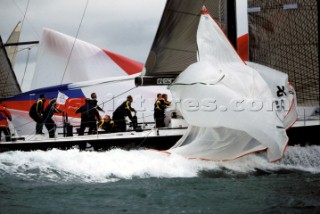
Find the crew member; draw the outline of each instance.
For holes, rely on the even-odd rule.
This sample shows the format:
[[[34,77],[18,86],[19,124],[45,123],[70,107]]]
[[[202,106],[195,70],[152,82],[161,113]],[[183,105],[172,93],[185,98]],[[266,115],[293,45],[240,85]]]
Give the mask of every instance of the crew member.
[[[90,99],[87,99],[85,104],[76,110],[75,113],[81,113],[81,123],[79,131],[78,129],[78,134],[80,135],[84,135],[84,129],[85,131],[86,127],[90,127],[89,128],[88,134],[94,134],[92,133],[96,130],[97,122],[100,118],[99,112],[98,111],[92,103],[91,101],[90,103]]]
[[[98,111],[100,111],[104,112],[104,111],[101,107],[97,105],[98,101],[97,102],[97,97],[96,93],[92,93],[91,96],[92,101],[92,105],[95,106]]]
[[[104,117],[105,118],[102,118],[98,124],[98,127],[102,129],[108,133],[113,132],[115,127],[115,124],[113,120],[111,120],[110,116],[106,114]]]
[[[113,119],[114,120],[117,131],[126,131],[126,124],[125,117],[127,116],[132,121],[134,130],[137,126],[137,121],[136,116],[133,117],[131,113],[134,112],[136,113],[136,110],[130,106],[133,101],[133,99],[131,95],[129,95],[128,97],[127,95],[127,100],[124,102],[114,111],[112,120]]]
[[[156,123],[156,127],[158,128],[160,127],[164,127],[164,116],[165,118],[164,111],[165,106],[164,101],[162,95],[163,94],[158,93],[157,95],[157,99],[154,105],[154,118]]]
[[[8,123],[7,119],[8,120],[12,121],[12,118],[11,113],[7,109],[1,102],[0,105],[0,142],[1,140],[1,133],[4,132],[5,136],[5,140],[7,141],[11,141],[11,134]]]
[[[54,113],[60,113],[64,112],[56,108],[56,98],[53,99],[51,99],[48,106],[45,109],[43,116],[43,123],[44,123],[46,128],[47,128],[49,134],[49,138],[53,138],[55,137],[56,125],[52,118]]]
[[[163,102],[166,109],[170,104],[171,106],[171,102],[169,101],[168,100],[167,94],[162,94]]]
[[[39,98],[36,103],[34,103],[31,107],[29,112],[29,116],[36,122],[36,134],[43,134],[42,129],[43,131],[43,122],[44,104],[46,99],[44,94],[41,94]]]

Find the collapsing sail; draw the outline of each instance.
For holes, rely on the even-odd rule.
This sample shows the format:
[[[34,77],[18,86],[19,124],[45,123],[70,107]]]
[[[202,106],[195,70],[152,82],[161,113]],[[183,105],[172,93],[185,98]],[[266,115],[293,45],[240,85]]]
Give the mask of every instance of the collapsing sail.
[[[197,42],[199,49],[199,62],[192,64],[178,76],[170,88],[173,96],[181,101],[176,104],[190,126],[186,134],[169,152],[176,153],[192,158],[200,158],[214,160],[231,160],[250,153],[267,149],[268,159],[274,161],[281,158],[288,142],[288,138],[285,131],[295,120],[294,107],[294,91],[287,81],[286,75],[276,71],[268,73],[268,77],[273,76],[272,80],[284,81],[283,97],[279,101],[281,106],[277,109],[272,109],[274,101],[277,101],[277,96],[268,83],[273,81],[264,78],[255,70],[246,65],[237,54],[219,27],[205,10],[200,19],[197,35]],[[192,107],[188,106],[192,102]]]
[[[269,161],[275,161],[281,158],[288,142],[286,129],[296,121],[295,103],[295,93],[292,87],[288,84],[287,75],[277,71],[261,66],[256,70],[246,65],[237,54],[215,21],[205,11],[200,17],[199,12],[203,1],[194,1],[183,4],[179,1],[168,1],[154,42],[146,64],[146,76],[156,77],[156,84],[167,83],[171,76],[173,80],[178,73],[179,75],[171,85],[170,89],[177,107],[189,124],[186,134],[168,151],[190,158],[196,158],[221,161],[222,160],[231,160],[256,151],[266,150]],[[136,80],[136,84],[143,84],[154,83],[154,78],[142,77]],[[206,1],[205,4],[214,9],[215,1]],[[264,69],[271,72],[266,75],[261,75]]]

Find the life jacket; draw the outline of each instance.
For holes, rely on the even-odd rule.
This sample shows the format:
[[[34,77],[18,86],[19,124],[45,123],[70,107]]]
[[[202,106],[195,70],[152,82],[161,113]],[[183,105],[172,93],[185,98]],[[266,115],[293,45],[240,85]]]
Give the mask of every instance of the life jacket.
[[[110,119],[108,120],[103,119],[101,120],[100,121],[98,125],[100,129],[101,128],[105,130],[105,131],[109,131],[109,132],[113,131],[115,126],[114,121]]]
[[[4,127],[6,128],[8,127],[8,123],[7,119],[9,119],[11,122],[12,118],[11,114],[4,106],[0,105],[0,127]]]
[[[126,101],[124,102],[115,110],[113,114],[116,115],[114,114],[120,115],[124,117],[125,116],[131,116],[131,112],[134,112],[135,110],[135,109],[131,107],[131,103],[130,101]]]
[[[154,112],[164,112],[165,106],[164,100],[163,99],[160,99],[156,100],[156,101],[154,105]]]
[[[61,113],[62,111],[57,108],[56,108],[55,104],[51,104],[51,102],[46,108],[43,115],[44,119],[44,121],[45,121],[52,118],[54,114],[55,113]]]
[[[44,112],[44,104],[45,100],[40,99],[35,102],[37,103],[34,103],[31,107],[29,111],[29,115],[31,116],[32,115],[36,115],[41,116]]]

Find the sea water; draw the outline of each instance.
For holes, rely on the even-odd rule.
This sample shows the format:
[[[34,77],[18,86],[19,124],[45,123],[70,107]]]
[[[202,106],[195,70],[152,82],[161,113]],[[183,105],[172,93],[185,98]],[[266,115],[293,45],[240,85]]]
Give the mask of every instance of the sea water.
[[[80,151],[75,149],[66,151],[54,150],[50,151],[18,152],[20,151],[0,153],[0,213],[168,213],[320,213],[320,146],[298,147],[288,147],[283,159],[275,163],[268,162],[263,154],[254,154],[229,162],[219,162],[192,160],[176,155],[167,155],[163,153],[150,150],[137,150],[127,151],[116,149],[105,152]]]

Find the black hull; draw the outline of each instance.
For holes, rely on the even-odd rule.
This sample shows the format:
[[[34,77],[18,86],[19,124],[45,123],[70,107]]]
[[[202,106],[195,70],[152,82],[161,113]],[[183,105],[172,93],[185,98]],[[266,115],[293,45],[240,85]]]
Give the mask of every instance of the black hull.
[[[71,149],[76,147],[83,150],[106,151],[115,148],[119,148],[127,150],[136,149],[145,149],[166,150],[172,147],[182,136],[180,133],[176,135],[139,137],[122,138],[112,139],[105,138],[99,139],[87,139],[71,140],[67,137],[63,140],[58,141],[54,140],[45,142],[31,142],[33,143],[26,142],[0,143],[0,152],[13,151],[30,151],[41,150],[45,151],[53,149],[57,149],[66,150]],[[289,137],[289,141],[288,145],[291,146],[298,145],[302,146],[313,145],[320,145],[320,125],[315,126],[293,127],[288,130],[287,133]]]
[[[66,150],[74,148],[78,148],[82,150],[106,151],[115,148],[119,148],[127,150],[136,149],[145,149],[166,150],[173,146],[181,137],[183,135],[173,135],[169,136],[157,136],[141,137],[137,137],[117,139],[91,139],[72,141],[67,138],[62,141],[40,142],[26,143],[28,142],[10,143],[4,143],[0,144],[0,152],[13,151],[31,151],[40,150],[45,151],[49,150],[54,149]]]
[[[289,142],[288,145],[299,145],[303,146],[312,145],[320,145],[320,125],[317,125],[313,126],[309,126],[293,127],[286,131],[289,138]]]

